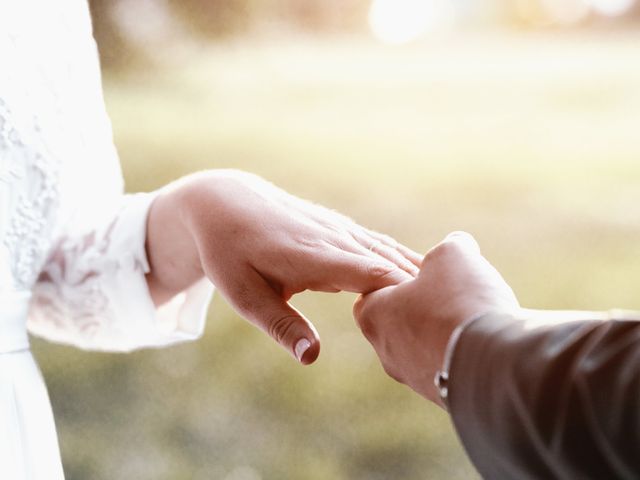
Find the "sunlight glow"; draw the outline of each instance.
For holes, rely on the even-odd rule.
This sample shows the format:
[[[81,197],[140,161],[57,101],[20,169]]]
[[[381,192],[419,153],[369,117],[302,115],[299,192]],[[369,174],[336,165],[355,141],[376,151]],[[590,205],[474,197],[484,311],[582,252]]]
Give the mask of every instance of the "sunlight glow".
[[[588,17],[590,9],[590,5],[584,0],[541,0],[541,4],[553,23],[563,25],[571,25],[579,23]]]
[[[445,29],[451,26],[454,18],[454,13],[450,1],[444,0],[373,0],[369,13],[369,22],[374,35],[383,42],[391,44],[402,44],[416,40],[427,33]]]
[[[613,17],[622,15],[629,11],[635,3],[635,0],[588,0],[588,2],[595,11],[606,16]]]

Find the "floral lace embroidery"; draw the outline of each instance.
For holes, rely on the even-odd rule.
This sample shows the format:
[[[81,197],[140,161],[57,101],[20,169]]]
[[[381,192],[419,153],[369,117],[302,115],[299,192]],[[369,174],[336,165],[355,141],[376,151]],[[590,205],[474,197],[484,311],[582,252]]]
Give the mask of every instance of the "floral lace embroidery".
[[[101,327],[101,319],[113,317],[113,308],[101,287],[101,275],[107,274],[114,269],[113,265],[118,263],[109,255],[110,235],[114,222],[103,237],[93,232],[80,239],[64,238],[48,260],[46,268],[41,273],[34,291],[34,299],[42,312],[46,312],[47,322],[55,324],[60,329],[78,331],[80,336],[90,338]]]
[[[11,111],[6,103],[0,99],[0,156],[4,164],[0,174],[0,179],[12,189],[12,185],[22,180],[27,181],[29,188],[18,188],[17,198],[9,205],[10,218],[4,236],[3,242],[8,252],[15,285],[18,289],[30,289],[37,276],[48,250],[52,215],[58,202],[59,169],[57,163],[38,149],[28,148],[13,120]],[[36,118],[31,126],[36,132],[40,129]]]
[[[17,132],[10,121],[10,113],[7,106],[4,101],[0,97],[0,152],[7,151],[11,146],[21,143]],[[7,156],[3,155],[0,155],[0,182],[8,183],[12,180],[20,178],[20,172],[14,165],[9,162]]]
[[[0,71],[0,294],[24,289],[32,293],[27,324],[32,333],[54,341],[103,350],[127,351],[145,346],[159,346],[195,338],[202,329],[203,309],[194,304],[207,302],[211,293],[200,289],[164,309],[158,318],[144,277],[148,267],[144,249],[146,217],[152,197],[124,197],[122,180],[100,89],[99,67],[86,1],[37,2],[38,15],[33,15],[31,1],[0,2],[0,51],[4,66]]]

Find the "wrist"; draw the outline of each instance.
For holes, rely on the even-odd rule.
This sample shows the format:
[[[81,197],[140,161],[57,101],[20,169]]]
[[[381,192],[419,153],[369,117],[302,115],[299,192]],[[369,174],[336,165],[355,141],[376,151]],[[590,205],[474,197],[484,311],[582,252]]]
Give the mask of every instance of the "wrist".
[[[191,174],[174,183],[169,188],[175,196],[180,221],[183,227],[191,236],[196,245],[200,239],[202,226],[210,223],[216,217],[222,217],[221,208],[227,202],[230,195],[237,186],[238,182],[244,181],[252,175],[241,171],[221,169],[223,170],[209,170]]]
[[[450,333],[446,341],[443,352],[441,352],[442,358],[439,368],[435,373],[434,380],[435,393],[431,399],[432,401],[446,410],[448,410],[448,399],[451,361],[459,339],[466,328],[476,321],[481,319],[489,315],[510,315],[517,319],[522,316],[523,309],[519,307],[513,308],[499,308],[486,306],[486,308],[476,308],[473,313],[466,312],[466,320],[462,320],[462,316],[458,317],[457,325]]]
[[[191,229],[187,227],[186,216],[187,211],[183,203],[184,185],[179,181],[177,184],[168,186],[159,193],[151,205],[147,222],[147,230],[146,249],[150,267],[150,271],[147,275],[147,280],[153,300],[157,305],[161,305],[198,281],[204,276],[197,247]]]

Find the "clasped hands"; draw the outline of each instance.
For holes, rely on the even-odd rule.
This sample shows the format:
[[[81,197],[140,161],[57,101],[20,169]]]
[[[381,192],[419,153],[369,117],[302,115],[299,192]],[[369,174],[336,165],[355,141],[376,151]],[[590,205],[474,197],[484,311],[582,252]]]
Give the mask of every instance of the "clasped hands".
[[[157,305],[162,304],[204,276],[208,277],[239,314],[266,332],[303,364],[314,363],[320,352],[320,339],[314,325],[289,303],[292,296],[306,290],[329,292],[347,291],[361,294],[354,307],[354,316],[363,333],[375,350],[387,374],[438,404],[433,377],[442,364],[445,349],[452,331],[465,320],[490,311],[513,311],[519,308],[516,297],[500,275],[481,254],[478,245],[470,235],[459,232],[451,234],[423,257],[387,236],[365,229],[343,215],[295,197],[254,175],[238,171],[214,170],[185,177],[162,190],[151,207],[147,228],[147,249],[151,270],[147,277],[151,294]]]

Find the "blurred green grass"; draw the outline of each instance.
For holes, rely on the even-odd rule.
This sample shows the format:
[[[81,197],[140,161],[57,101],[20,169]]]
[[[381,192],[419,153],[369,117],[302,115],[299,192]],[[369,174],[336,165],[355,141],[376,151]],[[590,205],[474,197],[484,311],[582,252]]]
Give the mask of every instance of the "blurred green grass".
[[[144,71],[105,78],[106,97],[129,191],[152,189],[196,169],[232,167],[256,172],[292,192],[346,213],[365,225],[391,234],[418,251],[425,251],[452,229],[465,229],[477,236],[487,257],[503,272],[525,306],[539,308],[607,309],[612,307],[639,308],[640,246],[640,90],[639,34],[624,33],[552,35],[514,34],[461,36],[403,48],[388,48],[357,39],[323,40],[296,39],[262,44],[238,43],[209,47],[181,60],[172,60],[160,71]],[[385,377],[366,341],[360,337],[351,317],[352,295],[303,294],[294,301],[316,324],[325,342],[318,364],[302,369],[261,333],[239,319],[219,297],[214,300],[204,340],[192,344],[124,356],[88,353],[37,342],[35,346],[47,378],[57,418],[68,480],[93,479],[353,480],[476,479],[445,414]]]

